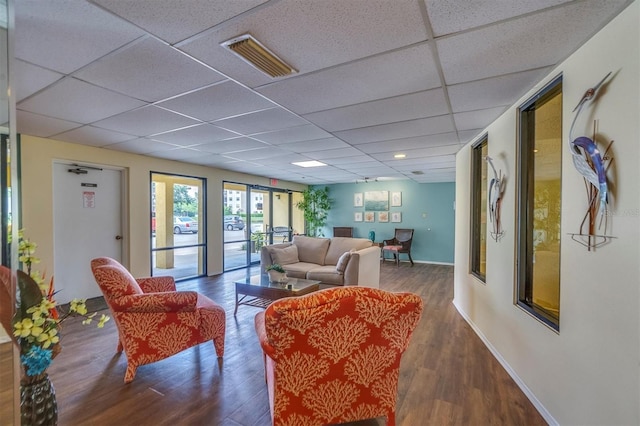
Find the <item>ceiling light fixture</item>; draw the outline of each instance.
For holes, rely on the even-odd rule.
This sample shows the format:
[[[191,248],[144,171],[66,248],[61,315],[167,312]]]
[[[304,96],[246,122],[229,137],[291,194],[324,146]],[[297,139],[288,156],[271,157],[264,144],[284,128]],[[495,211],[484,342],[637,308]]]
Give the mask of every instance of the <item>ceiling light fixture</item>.
[[[394,158],[399,159],[401,159],[406,158],[406,154],[400,153],[394,155]]]
[[[240,57],[246,62],[263,72],[272,77],[282,77],[290,74],[297,73],[297,71],[278,57],[272,52],[249,34],[245,34],[221,43],[222,46],[227,48]]]
[[[294,162],[292,164],[297,166],[304,167],[317,167],[326,166],[327,164],[314,160],[310,161]]]

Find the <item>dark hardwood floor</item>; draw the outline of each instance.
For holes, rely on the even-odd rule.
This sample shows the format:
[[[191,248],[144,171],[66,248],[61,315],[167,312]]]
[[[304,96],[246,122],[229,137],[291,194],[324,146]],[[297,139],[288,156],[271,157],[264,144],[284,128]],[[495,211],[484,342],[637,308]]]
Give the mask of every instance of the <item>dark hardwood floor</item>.
[[[234,318],[234,280],[246,275],[247,271],[235,271],[218,276],[179,283],[179,288],[201,291],[223,306],[227,313],[226,352],[222,363],[218,364],[212,343],[206,343],[165,360],[139,368],[135,380],[129,385],[124,385],[125,355],[116,353],[117,332],[112,321],[102,330],[73,321],[65,323],[62,351],[49,370],[59,404],[59,425],[226,425],[231,426],[270,425],[270,418],[261,351],[254,331],[253,318],[260,309],[242,305]],[[452,304],[453,290],[453,266],[417,264],[413,268],[404,263],[398,268],[388,261],[381,268],[381,288],[393,291],[408,291],[420,294],[426,304],[423,317],[402,360],[397,409],[397,424],[402,425],[545,425],[544,420],[459,314]]]

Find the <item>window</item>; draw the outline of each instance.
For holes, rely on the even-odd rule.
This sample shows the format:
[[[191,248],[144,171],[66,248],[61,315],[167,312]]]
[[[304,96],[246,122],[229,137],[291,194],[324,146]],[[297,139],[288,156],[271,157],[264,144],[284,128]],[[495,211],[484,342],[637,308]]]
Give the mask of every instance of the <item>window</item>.
[[[487,231],[487,163],[485,159],[488,154],[488,140],[486,136],[472,147],[471,196],[471,209],[472,213],[471,234],[471,273],[484,281],[486,280],[486,253]]]
[[[554,329],[559,331],[560,307],[559,301],[560,291],[561,180],[562,122],[562,81],[560,76],[519,108],[518,190],[517,210],[517,304]]]

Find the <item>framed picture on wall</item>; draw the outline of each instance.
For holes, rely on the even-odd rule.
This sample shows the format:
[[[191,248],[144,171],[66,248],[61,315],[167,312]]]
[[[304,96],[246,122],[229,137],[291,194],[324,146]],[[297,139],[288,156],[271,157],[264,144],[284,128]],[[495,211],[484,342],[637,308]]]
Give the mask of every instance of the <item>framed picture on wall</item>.
[[[400,212],[392,212],[391,215],[391,222],[395,222],[398,223],[402,221],[402,213]]]
[[[369,191],[364,193],[364,203],[365,211],[387,211],[389,208],[389,195],[388,191]]]
[[[400,207],[402,204],[402,193],[400,192],[391,192],[391,206],[394,207]]]
[[[388,222],[389,220],[389,212],[378,212],[378,222]]]
[[[363,220],[363,213],[361,212],[354,212],[354,221],[357,222],[362,222]]]
[[[354,207],[363,207],[363,193],[354,193]]]
[[[374,222],[375,220],[375,213],[373,212],[365,212],[364,215],[364,222]]]

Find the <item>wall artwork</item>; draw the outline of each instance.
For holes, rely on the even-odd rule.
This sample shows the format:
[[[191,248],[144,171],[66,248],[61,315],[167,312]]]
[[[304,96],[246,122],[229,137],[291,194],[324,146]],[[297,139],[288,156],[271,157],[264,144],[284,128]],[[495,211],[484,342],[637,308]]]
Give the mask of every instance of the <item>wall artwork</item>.
[[[374,222],[375,220],[375,213],[373,212],[365,212],[364,215],[364,222]]]
[[[364,193],[364,205],[365,211],[385,211],[389,210],[389,191],[369,191]]]
[[[399,223],[402,222],[402,213],[400,212],[392,212],[391,215],[391,222]]]
[[[354,193],[354,207],[363,207],[363,193]]]
[[[394,207],[400,207],[402,204],[402,193],[400,192],[392,192],[391,195],[391,206]]]
[[[388,222],[389,220],[389,212],[385,212],[387,211],[383,212],[378,212],[378,222]]]
[[[362,222],[363,220],[363,213],[361,212],[354,212],[354,221],[357,222]]]

